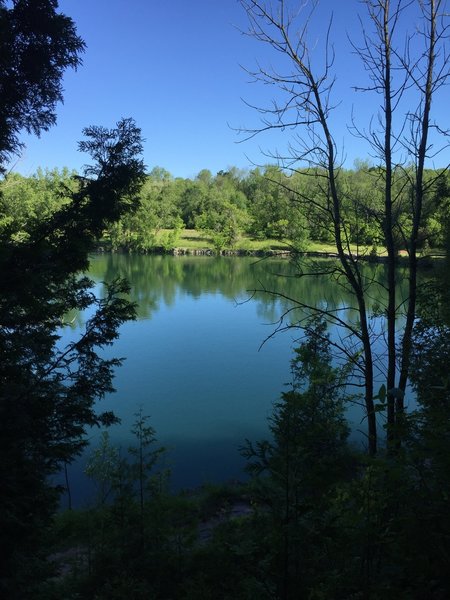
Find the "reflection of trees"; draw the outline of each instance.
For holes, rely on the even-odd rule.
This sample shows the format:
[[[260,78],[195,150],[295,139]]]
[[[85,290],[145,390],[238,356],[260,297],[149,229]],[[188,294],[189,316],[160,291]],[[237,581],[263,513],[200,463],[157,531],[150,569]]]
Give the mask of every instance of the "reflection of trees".
[[[173,303],[177,285],[176,273],[170,273],[154,264],[152,259],[162,259],[166,257],[150,257],[139,255],[117,254],[102,254],[94,257],[91,261],[89,274],[94,280],[108,282],[116,278],[125,278],[131,286],[130,299],[137,304],[137,318],[149,318],[152,312],[158,308],[162,293],[164,293],[164,300],[169,306]],[[166,284],[164,285],[158,280],[162,278]]]
[[[333,259],[312,260],[305,271],[307,275],[300,275],[290,264],[280,272],[275,271],[276,263],[269,262],[267,272],[258,280],[261,284],[256,288],[268,290],[269,294],[264,293],[255,295],[259,303],[258,309],[260,316],[272,322],[279,318],[280,314],[285,314],[289,323],[294,323],[305,317],[311,316],[305,308],[298,308],[294,311],[289,312],[297,301],[304,306],[320,307],[329,311],[338,311],[341,318],[354,323],[358,322],[358,313],[354,300],[354,295],[345,283],[332,273]],[[361,265],[362,278],[372,287],[372,294],[367,303],[368,310],[372,313],[378,314],[382,311],[381,307],[385,306],[387,294],[385,289],[386,275],[386,266],[382,264],[367,264]],[[406,297],[407,283],[401,276],[400,270],[398,297],[403,301]],[[279,289],[283,289],[283,297],[277,293]]]
[[[126,278],[131,286],[131,299],[138,304],[138,318],[149,318],[162,301],[167,307],[173,305],[177,295],[184,294],[197,298],[206,293],[212,294],[216,293],[233,300],[243,301],[251,296],[251,289],[283,290],[284,298],[263,294],[257,294],[252,298],[257,304],[258,315],[266,322],[275,322],[283,312],[290,309],[293,304],[285,298],[299,299],[304,304],[313,306],[324,305],[331,310],[340,309],[345,318],[356,322],[357,312],[353,310],[353,294],[340,281],[328,275],[319,275],[300,277],[289,260],[273,258],[259,261],[250,257],[184,257],[117,254],[104,254],[93,257],[89,275],[96,281],[109,281],[118,277]],[[362,271],[368,285],[375,281],[374,291],[369,304],[369,309],[376,313],[386,304],[385,275],[385,264],[363,264]],[[331,259],[310,261],[317,273],[329,271],[333,263]],[[406,298],[406,282],[402,281],[399,287],[399,298]],[[302,316],[298,312],[290,314],[290,320],[294,321]]]

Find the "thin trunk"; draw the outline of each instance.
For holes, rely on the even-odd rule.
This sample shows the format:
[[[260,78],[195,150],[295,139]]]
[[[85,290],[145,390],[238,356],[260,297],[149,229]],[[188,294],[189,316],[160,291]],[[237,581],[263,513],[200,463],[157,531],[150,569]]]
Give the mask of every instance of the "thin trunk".
[[[409,376],[411,345],[412,347],[412,334],[416,313],[417,291],[417,244],[419,227],[421,222],[424,192],[423,181],[430,120],[430,114],[433,89],[433,73],[435,60],[436,28],[437,13],[435,0],[429,0],[430,14],[429,19],[430,23],[427,63],[427,77],[423,94],[423,113],[421,120],[420,142],[417,151],[416,179],[413,202],[413,222],[408,251],[409,259],[409,298],[403,339],[399,388],[404,394]],[[399,421],[404,411],[404,404],[403,397],[399,396],[397,400],[397,416]]]
[[[68,510],[71,511],[72,509],[72,500],[70,483],[69,479],[67,466],[67,462],[64,462],[64,471],[66,488],[68,499]]]
[[[391,141],[392,137],[392,101],[391,78],[391,44],[389,24],[390,1],[386,0],[383,9],[383,45],[385,63],[384,68],[385,124],[384,154],[385,166],[385,215],[384,226],[385,240],[388,257],[388,295],[387,318],[387,340],[388,358],[387,381],[387,437],[388,447],[392,447],[395,437],[394,427],[395,423],[395,399],[390,391],[395,387],[396,365],[396,332],[395,328],[396,314],[396,252],[393,231],[394,225],[392,211],[392,184],[393,178]]]
[[[368,449],[370,455],[375,455],[377,451],[377,438],[376,417],[374,403],[373,358],[370,334],[367,317],[364,288],[357,262],[345,252],[342,237],[341,201],[336,184],[335,158],[333,138],[328,127],[327,118],[318,84],[309,67],[297,54],[296,50],[292,45],[284,25],[281,25],[280,29],[286,48],[285,52],[293,59],[306,81],[309,89],[314,99],[312,103],[317,114],[317,119],[323,132],[326,145],[327,168],[329,187],[333,205],[333,221],[335,238],[339,259],[344,270],[348,281],[357,299],[361,330],[360,337],[363,347],[364,360],[365,390],[364,400],[368,422]],[[283,7],[280,12],[283,14]]]
[[[336,185],[336,175],[334,165],[334,150],[332,138],[328,128],[325,115],[322,110],[321,98],[316,87],[315,94],[322,127],[326,138],[328,153],[328,172],[330,191],[333,203],[333,216],[335,240],[339,258],[357,300],[364,357],[365,389],[365,395],[364,399],[368,423],[368,446],[369,454],[373,456],[377,451],[377,436],[376,417],[374,405],[373,356],[367,316],[363,285],[357,264],[352,257],[346,256],[342,239],[342,233],[341,204]]]
[[[329,168],[331,192],[334,206],[334,216],[335,238],[339,257],[349,282],[357,299],[360,324],[360,338],[363,346],[364,362],[364,386],[365,392],[364,399],[368,423],[368,446],[369,454],[373,456],[377,453],[377,438],[376,415],[374,405],[374,388],[373,365],[372,347],[367,317],[366,305],[363,286],[358,268],[351,258],[346,255],[343,246],[341,234],[341,225],[340,204],[335,182],[334,168],[330,160]]]
[[[283,583],[282,598],[285,600],[289,599],[290,583],[289,571],[290,555],[289,530],[290,528],[290,496],[291,492],[290,487],[290,457],[291,455],[289,443],[291,439],[291,433],[288,429],[288,439],[287,450],[285,459],[286,463],[285,501],[285,518],[283,534],[284,538],[283,551]],[[289,419],[288,424],[289,429],[290,421]]]

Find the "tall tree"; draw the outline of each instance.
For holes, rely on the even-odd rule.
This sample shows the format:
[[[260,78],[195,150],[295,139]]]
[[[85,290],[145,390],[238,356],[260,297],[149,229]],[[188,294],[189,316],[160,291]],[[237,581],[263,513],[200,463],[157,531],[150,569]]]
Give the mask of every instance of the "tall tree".
[[[81,56],[85,46],[83,40],[77,35],[74,23],[68,16],[57,12],[58,4],[57,0],[0,0],[0,165],[3,171],[7,160],[18,154],[24,146],[18,137],[22,130],[38,135],[56,123],[56,104],[62,100],[62,75],[67,68],[77,68],[81,63]]]
[[[321,578],[327,569],[329,559],[323,549],[329,542],[333,528],[326,516],[330,500],[330,493],[345,477],[351,463],[350,453],[347,444],[348,428],[344,416],[343,393],[343,372],[332,367],[332,349],[325,322],[319,317],[314,317],[305,324],[305,339],[295,353],[292,363],[292,389],[283,393],[269,421],[273,440],[264,440],[253,444],[248,441],[241,452],[249,461],[247,470],[255,476],[255,495],[267,506],[266,535],[262,536],[261,546],[268,537],[267,557],[277,588],[277,597],[285,600],[308,596],[318,574],[315,562],[321,555]]]
[[[370,76],[369,84],[358,89],[378,94],[383,102],[378,126],[370,126],[366,134],[357,128],[358,134],[368,141],[373,155],[378,159],[378,176],[383,188],[384,202],[383,212],[379,216],[388,255],[387,350],[388,354],[386,383],[387,391],[388,440],[393,442],[403,414],[403,400],[409,376],[412,335],[416,314],[418,251],[420,230],[423,225],[423,209],[426,196],[439,182],[445,171],[439,171],[427,179],[425,171],[426,162],[439,151],[430,140],[430,129],[436,127],[431,115],[432,99],[447,82],[449,73],[446,58],[447,27],[446,22],[446,1],[438,0],[412,3],[419,23],[415,32],[404,38],[405,51],[400,52],[398,31],[410,5],[399,0],[395,2],[367,0],[366,4],[373,32],[363,31],[363,43],[356,50]],[[408,254],[409,295],[405,312],[406,320],[402,333],[397,331],[398,301],[396,289],[398,279],[396,238],[401,240]],[[409,224],[400,218],[402,205],[406,205]]]
[[[351,289],[355,299],[360,323],[351,325],[335,313],[312,307],[306,308],[326,315],[328,321],[345,328],[347,333],[337,345],[354,363],[362,379],[368,427],[369,453],[377,452],[377,426],[374,400],[377,378],[386,377],[388,437],[394,448],[397,426],[403,411],[403,399],[410,371],[411,334],[415,322],[417,283],[417,249],[424,197],[433,184],[424,180],[425,163],[431,154],[429,138],[432,99],[447,83],[449,73],[446,58],[447,24],[446,1],[432,0],[405,3],[400,0],[392,3],[387,0],[367,0],[368,19],[363,21],[363,45],[355,47],[369,74],[369,83],[361,88],[382,96],[382,110],[373,121],[380,125],[361,129],[353,123],[354,131],[368,141],[379,161],[374,173],[383,183],[384,207],[377,215],[381,234],[388,251],[388,282],[386,286],[388,298],[385,308],[386,347],[380,355],[376,350],[377,338],[368,317],[367,304],[373,283],[364,273],[350,246],[351,233],[345,211],[348,204],[348,191],[342,181],[341,157],[333,134],[333,109],[339,101],[335,96],[335,54],[331,41],[331,20],[325,35],[322,68],[315,54],[320,46],[310,40],[308,30],[317,2],[304,4],[295,12],[293,3],[283,0],[271,2],[240,0],[249,18],[249,35],[269,46],[283,57],[280,69],[260,66],[252,73],[255,79],[278,88],[279,95],[269,107],[257,107],[264,118],[262,126],[245,131],[250,137],[272,129],[296,129],[296,138],[285,155],[274,153],[275,158],[289,170],[307,169],[318,193],[297,193],[298,201],[313,208],[327,222],[331,223],[339,261],[329,272],[339,283]],[[398,239],[406,245],[408,256],[409,298],[405,306],[395,297]],[[402,45],[407,49],[400,53],[392,40],[399,29],[399,20],[408,16],[407,9],[415,11],[420,23],[415,37],[406,35]],[[400,206],[408,205],[408,220],[399,220]],[[313,276],[314,272],[300,265],[301,276]],[[406,317],[402,331],[397,331],[399,315]],[[388,355],[386,375],[381,356]],[[408,95],[407,109],[401,100],[407,91]]]
[[[57,501],[58,491],[48,478],[64,464],[71,461],[85,444],[85,426],[109,422],[115,418],[110,413],[98,414],[94,403],[112,389],[113,370],[121,361],[101,357],[99,351],[117,338],[119,325],[134,315],[134,308],[123,295],[127,288],[124,282],[113,282],[103,298],[97,299],[91,289],[92,282],[79,274],[88,267],[88,256],[95,240],[107,225],[138,206],[137,195],[144,178],[141,132],[131,119],[121,119],[115,128],[89,127],[84,130],[85,138],[79,149],[90,154],[94,162],[69,186],[61,182],[59,193],[64,201],[41,218],[29,223],[24,236],[13,235],[15,229],[4,214],[0,215],[0,269],[3,275],[0,285],[0,442],[1,446],[0,537],[0,596],[12,599],[39,596],[38,583],[45,575],[45,550],[41,539]],[[56,103],[62,99],[61,78],[66,67],[78,67],[84,46],[70,18],[58,12],[57,0],[14,0],[10,2],[0,1],[0,166],[3,173],[8,160],[23,147],[18,135],[24,130],[38,135],[56,122]],[[88,309],[91,314],[82,333],[64,348],[59,341],[68,311]]]
[[[98,128],[84,130],[90,139],[80,147],[93,144],[95,152],[100,149],[99,136],[106,140],[101,163],[86,169],[86,173],[96,173],[95,177],[83,177],[68,203],[28,231],[29,237],[21,242],[2,238],[0,246],[1,272],[6,274],[0,285],[0,440],[2,456],[1,475],[3,484],[1,494],[1,547],[6,555],[2,561],[3,590],[8,598],[33,597],[33,589],[27,587],[28,577],[37,574],[29,566],[29,557],[41,543],[39,536],[57,501],[57,490],[50,483],[49,476],[74,459],[86,443],[84,436],[86,426],[110,422],[114,417],[110,414],[97,414],[96,402],[113,389],[112,382],[114,371],[121,360],[103,358],[98,352],[117,338],[119,325],[134,316],[134,307],[122,296],[127,290],[126,283],[117,281],[108,287],[105,297],[97,299],[91,290],[92,282],[79,274],[88,267],[88,254],[102,229],[130,209],[144,175],[142,162],[135,153],[140,152],[140,132],[131,120],[124,120],[111,132]],[[67,312],[88,309],[93,312],[80,336],[63,347],[59,341]]]

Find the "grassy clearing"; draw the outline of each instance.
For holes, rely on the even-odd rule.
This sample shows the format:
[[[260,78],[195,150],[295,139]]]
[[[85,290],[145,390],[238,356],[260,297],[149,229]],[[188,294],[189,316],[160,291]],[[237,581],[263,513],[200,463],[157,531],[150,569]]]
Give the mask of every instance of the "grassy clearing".
[[[233,250],[253,252],[289,250],[289,244],[280,240],[272,239],[257,239],[243,234]],[[176,244],[176,247],[193,250],[201,250],[207,248],[213,248],[212,240],[203,231],[186,229],[181,232]],[[315,252],[331,254],[336,253],[336,247],[332,244],[310,241],[307,247],[307,252]],[[351,245],[351,250],[353,254],[369,254],[371,247]],[[161,230],[156,237],[167,235],[168,230]],[[384,255],[384,249],[379,249],[378,255]]]
[[[180,233],[175,246],[179,248],[194,250],[211,249],[214,247],[212,239],[203,231],[191,229],[183,229]],[[255,251],[270,250],[285,250],[289,249],[289,245],[279,240],[271,239],[258,240],[245,235],[242,235],[233,250]],[[170,230],[160,230],[156,235],[156,245],[165,237],[170,233]]]
[[[174,248],[190,252],[210,250],[214,252],[214,242],[204,231],[192,229],[186,229],[179,231],[176,236],[174,230],[162,229],[155,233],[152,242],[153,247],[165,249],[170,252]],[[257,239],[248,235],[241,235],[235,246],[231,248],[225,248],[224,251],[234,251],[240,254],[251,253],[273,253],[291,250],[290,243],[276,239]],[[333,255],[338,253],[335,244],[318,241],[309,241],[305,249],[306,253],[316,253],[326,255]],[[423,260],[424,264],[426,260],[443,259],[446,255],[442,248],[426,248],[418,252],[418,257]],[[361,245],[351,244],[349,250],[353,255],[362,257],[371,255],[374,247]],[[387,252],[384,247],[379,246],[376,250],[377,257],[387,257]],[[106,237],[99,241],[99,246],[109,249],[110,240]],[[399,250],[399,258],[406,258],[407,250]]]

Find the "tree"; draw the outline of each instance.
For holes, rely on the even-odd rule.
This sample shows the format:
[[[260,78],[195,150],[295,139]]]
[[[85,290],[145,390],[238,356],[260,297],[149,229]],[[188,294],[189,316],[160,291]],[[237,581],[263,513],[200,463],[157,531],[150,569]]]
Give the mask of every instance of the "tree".
[[[380,354],[376,349],[377,337],[368,318],[367,304],[373,282],[365,276],[350,246],[351,233],[345,211],[355,203],[348,203],[348,191],[344,186],[340,157],[332,129],[333,108],[339,102],[334,96],[335,56],[331,41],[331,21],[326,31],[322,67],[313,55],[319,47],[308,38],[308,26],[314,14],[315,2],[309,14],[305,14],[307,3],[297,12],[284,0],[273,3],[256,0],[240,0],[250,20],[249,35],[281,54],[286,67],[258,67],[252,74],[256,80],[277,87],[280,96],[268,107],[256,107],[264,119],[261,127],[246,130],[247,138],[272,129],[295,129],[296,137],[286,154],[275,153],[274,157],[289,170],[307,169],[316,190],[316,194],[296,192],[297,201],[313,208],[331,227],[339,263],[329,269],[330,276],[353,291],[359,318],[358,324],[345,322],[338,314],[311,307],[306,308],[326,315],[328,321],[347,329],[338,346],[353,362],[364,386],[364,401],[368,426],[368,447],[371,454],[376,454],[378,437],[374,399],[377,379],[383,378],[386,382],[388,439],[391,449],[396,447],[404,409],[403,400],[410,372],[411,338],[416,315],[418,244],[424,198],[436,182],[436,178],[429,182],[424,179],[425,163],[431,156],[430,128],[443,133],[432,121],[431,112],[432,99],[447,84],[449,72],[446,62],[447,18],[443,1],[437,0],[404,3],[400,0],[392,3],[388,0],[367,0],[368,26],[362,20],[363,44],[354,46],[368,73],[369,82],[358,89],[380,94],[382,110],[366,129],[352,122],[353,132],[367,140],[377,162],[372,173],[375,188],[381,186],[383,202],[382,210],[374,212],[388,256],[387,302],[383,308],[385,312],[386,346]],[[405,305],[396,298],[398,240],[406,246],[409,287],[409,297]],[[398,51],[399,20],[408,18],[408,10],[413,11],[421,24],[415,33],[403,38],[404,52]],[[397,331],[399,315],[406,317],[402,332]],[[300,266],[300,276],[313,276],[314,272]],[[387,365],[383,360],[383,353],[387,353]]]
[[[131,470],[134,476],[133,481],[137,481],[139,504],[140,535],[142,547],[144,547],[145,530],[145,524],[144,513],[146,494],[155,487],[150,474],[155,464],[163,453],[165,452],[165,448],[154,449],[153,446],[156,441],[156,433],[153,427],[147,424],[150,416],[144,415],[141,407],[138,413],[135,413],[135,421],[131,431],[137,441],[137,447],[130,447],[128,450],[130,455],[134,457],[135,461],[131,466]]]
[[[248,221],[246,210],[246,199],[243,193],[237,189],[235,180],[227,174],[219,173],[210,183],[208,187],[208,193],[203,204],[199,209],[199,213],[195,218],[195,227],[205,231],[211,237],[215,250],[219,252],[225,248],[234,248],[241,232],[245,227]]]
[[[0,588],[3,598],[33,598],[37,593],[37,582],[46,576],[43,536],[58,499],[58,488],[52,485],[50,477],[79,453],[85,444],[84,433],[87,426],[115,421],[111,413],[98,414],[95,402],[112,389],[113,372],[121,360],[103,358],[99,351],[117,338],[119,325],[134,316],[134,308],[126,298],[127,285],[116,280],[107,289],[103,298],[96,298],[91,289],[92,283],[80,274],[88,267],[88,254],[104,228],[138,206],[137,195],[144,176],[141,132],[131,119],[121,119],[115,128],[89,127],[84,130],[86,139],[80,142],[80,150],[90,153],[94,162],[85,168],[83,175],[67,183],[60,182],[58,194],[62,200],[26,224],[25,235],[15,235],[24,224],[7,215],[2,204],[0,240],[0,268],[4,276],[0,285],[0,429],[2,459],[1,468],[1,549]],[[12,3],[0,2],[1,53],[0,96],[0,166],[4,173],[7,160],[22,148],[18,133],[24,130],[38,135],[56,122],[55,107],[62,98],[61,76],[67,67],[78,67],[84,46],[71,19],[57,12],[56,0],[16,0]],[[90,309],[91,314],[80,337],[63,347],[58,342],[68,311]],[[25,187],[19,192],[18,202],[28,203],[30,190]]]
[[[209,180],[205,181],[207,172],[210,175],[209,171],[201,171],[202,177],[200,179],[200,173],[197,179],[188,183],[185,189],[182,193],[180,200],[181,215],[184,223],[187,228],[194,228],[196,223],[196,219],[205,209],[208,199],[210,184]]]
[[[255,491],[260,502],[267,507],[269,518],[267,531],[270,560],[278,592],[277,597],[285,599],[306,597],[317,582],[318,575],[323,576],[329,566],[326,559],[317,560],[327,545],[333,528],[326,516],[335,487],[349,475],[350,455],[347,445],[348,427],[345,421],[343,403],[343,383],[346,374],[331,365],[332,349],[325,321],[314,316],[305,326],[305,339],[295,353],[292,363],[293,382],[290,390],[281,394],[281,400],[276,404],[270,421],[271,439],[252,444],[248,441],[241,453],[249,460],[247,469],[257,477]]]
[[[86,128],[87,141],[79,147],[92,149],[101,162],[86,169],[69,201],[45,219],[29,227],[27,239],[18,241],[2,237],[0,248],[0,264],[3,273],[7,273],[0,286],[0,414],[1,418],[0,431],[2,458],[2,547],[9,558],[2,561],[2,575],[6,577],[3,592],[10,598],[32,596],[32,589],[27,587],[28,576],[37,575],[27,567],[28,553],[35,551],[34,544],[41,544],[39,536],[58,499],[58,492],[48,478],[74,459],[87,442],[84,437],[85,427],[115,420],[111,413],[97,414],[96,401],[112,390],[113,373],[121,360],[103,358],[98,352],[117,338],[119,325],[134,316],[134,309],[124,295],[128,288],[124,282],[116,281],[109,285],[103,298],[97,299],[91,290],[92,282],[79,274],[88,266],[88,254],[102,229],[132,207],[144,174],[142,162],[135,153],[141,151],[140,131],[131,120],[122,120],[116,129]],[[58,342],[66,315],[70,310],[93,310],[81,336],[62,348]]]
[[[272,166],[266,166],[263,171],[256,169],[251,172],[244,185],[248,196],[249,212],[252,218],[250,230],[256,237],[288,240],[298,248],[305,242],[308,232],[305,216],[301,213],[301,207],[292,202],[292,194],[289,187],[301,185],[302,180],[299,176],[296,182],[289,181],[287,175],[279,168]]]
[[[36,135],[49,129],[56,121],[55,105],[62,100],[62,75],[67,68],[77,68],[81,63],[81,54],[84,50],[85,44],[77,34],[73,21],[65,15],[57,12],[58,4],[57,0],[15,0],[11,2],[0,0],[0,168],[4,171],[6,162],[21,151],[23,144],[19,139],[19,133],[23,130]]]
[[[32,177],[25,177],[16,173],[8,173],[0,183],[0,236],[18,241],[28,239],[29,235],[28,230],[39,220],[46,220],[65,203],[69,201],[67,194],[61,194],[62,189],[66,188],[72,191],[76,191],[77,185],[73,178],[74,173],[70,173],[68,169],[58,170],[45,170],[39,169]]]

